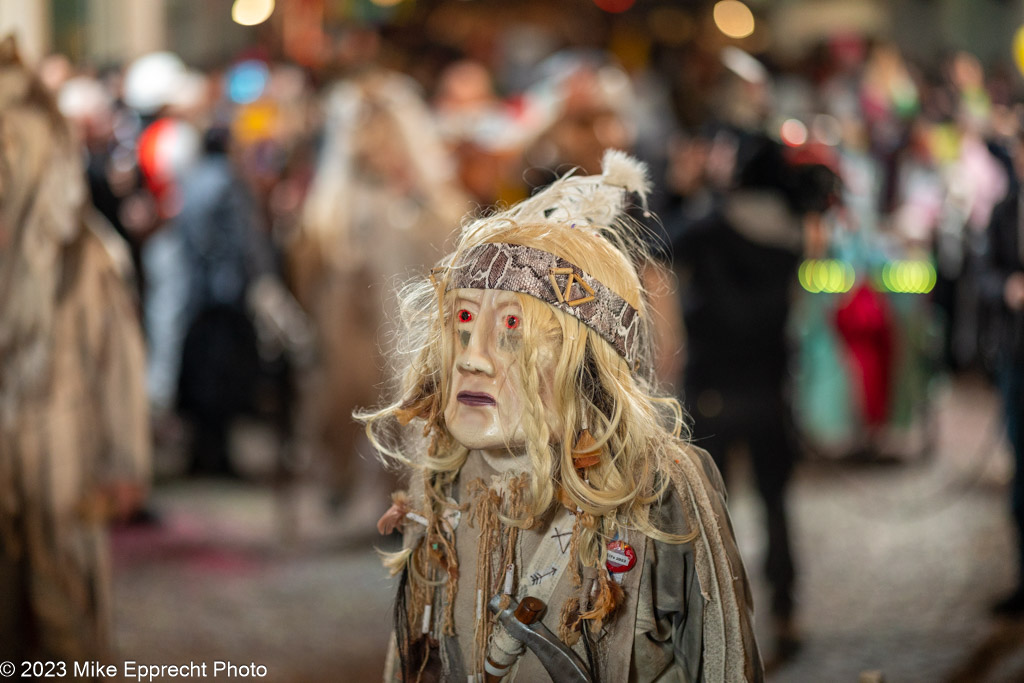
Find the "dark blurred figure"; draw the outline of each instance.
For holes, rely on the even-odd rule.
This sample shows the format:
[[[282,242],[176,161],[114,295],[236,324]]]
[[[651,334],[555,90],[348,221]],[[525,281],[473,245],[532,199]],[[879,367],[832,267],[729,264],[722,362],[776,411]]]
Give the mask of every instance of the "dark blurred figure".
[[[1024,131],[1011,144],[1014,178],[1007,196],[993,211],[988,229],[981,276],[981,295],[996,313],[998,344],[996,375],[1003,402],[1007,434],[1013,453],[1015,469],[1011,487],[1011,511],[1017,534],[1018,572],[1017,586],[993,606],[995,614],[1019,616],[1024,615],[1024,432],[1021,427],[1024,414],[1024,250],[1020,205],[1024,197],[1021,181],[1024,176]]]
[[[261,366],[256,335],[247,307],[247,295],[251,285],[274,268],[273,252],[266,234],[259,228],[257,208],[251,195],[228,157],[229,135],[227,128],[214,127],[204,134],[204,154],[181,183],[181,211],[173,220],[182,240],[188,287],[185,310],[188,325],[183,347],[177,399],[180,412],[193,423],[190,472],[231,476],[236,475],[228,454],[230,424],[237,415],[250,410]]]
[[[831,174],[818,165],[799,171],[785,160],[780,146],[763,135],[725,130],[715,134],[711,141],[691,141],[688,148],[677,151],[670,177],[683,197],[665,219],[677,268],[682,269],[683,315],[687,337],[687,362],[683,385],[686,406],[694,421],[693,442],[709,451],[725,478],[728,474],[728,457],[738,446],[749,452],[756,484],[764,504],[767,526],[767,552],[764,569],[772,591],[771,606],[776,638],[776,659],[792,657],[799,644],[793,616],[795,571],[786,507],[786,491],[797,456],[788,395],[789,355],[786,330],[797,267],[802,255],[805,215],[823,209]],[[694,182],[693,156],[705,159],[705,171],[713,189],[716,178],[732,177],[732,185],[720,193]]]

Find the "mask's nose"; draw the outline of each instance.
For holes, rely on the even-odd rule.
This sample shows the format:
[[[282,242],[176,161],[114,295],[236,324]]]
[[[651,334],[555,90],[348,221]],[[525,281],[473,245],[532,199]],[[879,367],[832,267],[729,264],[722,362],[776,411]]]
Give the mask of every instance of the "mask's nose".
[[[459,334],[468,334],[468,340],[464,347],[459,339],[460,350],[456,358],[456,363],[459,370],[470,373],[481,373],[493,378],[495,371],[494,364],[491,354],[488,336],[485,331],[486,327],[482,325],[484,321],[478,319],[472,331],[463,332]]]

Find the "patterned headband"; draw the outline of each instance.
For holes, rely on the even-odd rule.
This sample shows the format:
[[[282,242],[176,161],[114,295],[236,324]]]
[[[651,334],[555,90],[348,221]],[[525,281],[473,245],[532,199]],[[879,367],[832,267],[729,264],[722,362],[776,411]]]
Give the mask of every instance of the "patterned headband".
[[[640,316],[635,308],[613,291],[572,263],[551,253],[522,245],[503,243],[486,243],[469,249],[452,268],[448,289],[470,288],[481,289],[498,289],[531,295],[576,318],[599,334],[635,369],[640,345]]]

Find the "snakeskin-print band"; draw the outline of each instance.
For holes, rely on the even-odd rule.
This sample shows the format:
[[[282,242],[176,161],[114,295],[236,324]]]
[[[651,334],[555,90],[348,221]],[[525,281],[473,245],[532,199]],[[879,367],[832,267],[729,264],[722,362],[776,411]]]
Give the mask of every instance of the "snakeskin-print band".
[[[616,293],[569,261],[545,251],[521,245],[504,243],[486,243],[469,249],[451,269],[448,289],[470,288],[507,290],[531,295],[578,319],[608,341],[633,368],[638,356],[640,318],[636,309]]]

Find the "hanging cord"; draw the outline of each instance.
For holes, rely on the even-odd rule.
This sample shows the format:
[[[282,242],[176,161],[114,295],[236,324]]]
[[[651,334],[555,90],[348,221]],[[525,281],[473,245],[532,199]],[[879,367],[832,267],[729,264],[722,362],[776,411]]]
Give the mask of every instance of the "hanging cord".
[[[401,572],[393,610],[393,617],[397,654],[399,661],[399,669],[402,673],[403,680],[410,678],[409,655],[410,635],[407,592],[408,588],[408,568],[404,568]]]

